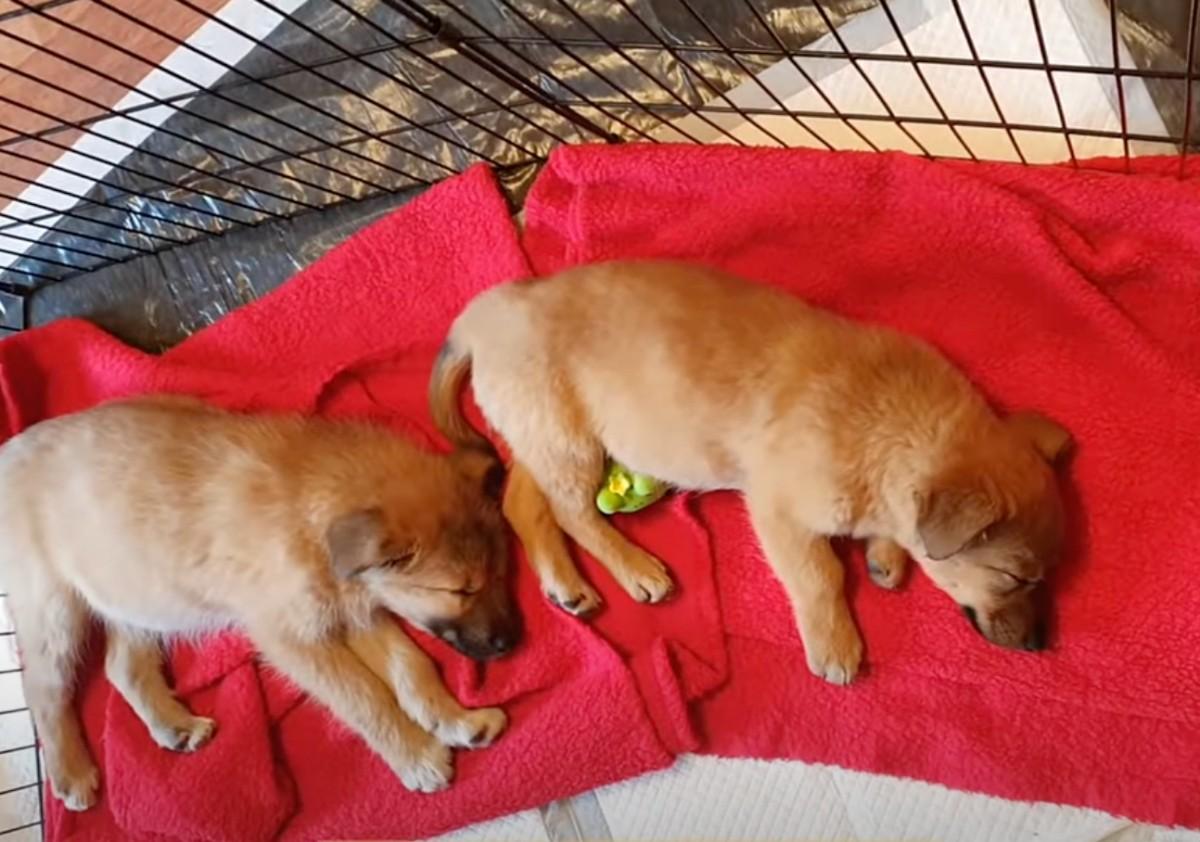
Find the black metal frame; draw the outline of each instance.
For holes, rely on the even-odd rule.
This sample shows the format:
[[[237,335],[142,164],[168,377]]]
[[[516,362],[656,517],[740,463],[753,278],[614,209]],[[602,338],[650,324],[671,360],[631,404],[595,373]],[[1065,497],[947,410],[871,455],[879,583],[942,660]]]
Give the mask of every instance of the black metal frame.
[[[481,161],[500,167],[541,162],[551,145],[578,140],[653,140],[647,127],[691,112],[731,142],[745,144],[713,118],[733,113],[757,127],[775,145],[784,145],[762,118],[791,118],[822,147],[833,148],[810,121],[836,117],[871,149],[878,149],[859,125],[878,121],[895,124],[922,155],[933,156],[908,127],[926,125],[947,126],[972,160],[976,157],[959,132],[966,128],[1003,128],[1019,160],[1026,161],[1015,131],[1059,134],[1064,139],[1072,166],[1079,166],[1072,137],[1091,136],[1121,140],[1127,165],[1130,141],[1157,141],[1177,145],[1182,174],[1192,127],[1192,94],[1197,0],[1191,0],[1186,70],[1140,69],[1118,65],[1117,7],[1111,3],[1112,67],[1069,65],[1049,61],[1035,0],[1028,3],[1041,54],[1041,62],[986,60],[979,56],[958,0],[952,1],[971,54],[969,58],[914,54],[886,0],[879,0],[904,50],[896,54],[857,53],[843,41],[823,0],[810,0],[839,49],[788,48],[771,26],[766,0],[729,0],[752,16],[763,37],[761,45],[732,46],[691,0],[675,0],[704,36],[691,44],[668,43],[628,0],[616,0],[631,19],[642,23],[643,39],[616,41],[564,0],[523,6],[515,0],[496,0],[526,32],[512,36],[494,31],[459,0],[450,0],[436,12],[417,0],[379,0],[397,23],[420,30],[416,37],[399,37],[388,20],[361,11],[356,0],[325,0],[367,26],[384,41],[366,46],[346,44],[287,13],[282,16],[328,50],[320,59],[300,61],[260,40],[259,44],[282,64],[270,73],[252,75],[229,63],[219,84],[114,110],[74,92],[60,80],[38,79],[47,89],[96,109],[86,120],[66,120],[32,103],[19,103],[0,93],[0,103],[56,122],[34,133],[1,129],[12,136],[0,142],[0,159],[36,162],[66,174],[72,172],[54,157],[71,147],[59,138],[65,132],[96,132],[101,121],[117,116],[171,135],[173,129],[145,121],[142,112],[163,106],[181,112],[198,93],[250,111],[288,135],[288,144],[253,136],[235,126],[226,127],[232,139],[254,142],[263,153],[252,158],[179,133],[178,141],[200,147],[224,166],[202,167],[144,149],[142,154],[178,171],[173,180],[115,160],[113,172],[141,178],[141,188],[112,186],[108,198],[83,197],[66,211],[25,201],[39,212],[26,221],[0,209],[0,234],[10,234],[23,224],[44,230],[55,228],[63,217],[86,226],[55,254],[34,249],[0,274],[0,288],[20,293],[88,271],[221,232],[372,195],[431,183],[462,168],[424,153],[419,140],[428,136],[456,147],[465,162]],[[423,122],[338,79],[328,68],[350,61],[384,77],[389,71],[376,60],[395,49],[421,58],[433,72],[448,74],[477,95],[477,107],[459,110],[434,102],[444,116]],[[752,62],[789,59],[830,111],[790,109],[759,82],[772,102],[770,108],[739,107],[689,59],[696,54],[721,55],[753,79]],[[1187,91],[1184,130],[1181,136],[1134,134],[1128,128],[1122,79],[1136,77],[1183,82]],[[1054,74],[1111,76],[1116,82],[1121,114],[1121,131],[1068,126]],[[1046,75],[1058,114],[1058,126],[1019,124],[1006,119],[986,74],[989,70],[1036,70]],[[950,118],[922,70],[937,65],[977,68],[998,117],[995,121]],[[799,63],[798,58],[847,59],[879,101],[884,113],[843,113]],[[937,116],[897,116],[859,62],[903,64],[913,70],[937,110]],[[306,74],[357,100],[364,113],[400,124],[384,131],[294,95],[282,82]],[[586,56],[598,48],[607,49],[667,93],[669,101],[644,102]],[[687,71],[701,98],[686,98],[639,62],[639,52],[665,50]],[[13,0],[18,7],[0,16],[0,22],[31,15],[83,37],[97,38],[61,16],[72,0]],[[529,55],[550,49],[572,62],[582,75],[609,88],[607,96],[590,95],[567,79],[535,66]],[[241,103],[240,96],[253,87],[294,99],[302,114],[287,119]],[[536,133],[536,144],[505,137],[485,122],[500,110],[515,115]],[[468,125],[504,144],[502,156],[466,144],[444,129],[450,122]],[[14,33],[0,38],[45,51],[77,70],[119,85],[121,80]],[[113,0],[91,2],[188,50],[195,48],[122,10]],[[538,19],[548,14],[568,15],[587,36],[559,37]],[[458,70],[420,50],[432,41],[450,47],[465,63]],[[330,121],[350,134],[334,139],[305,124],[308,118]],[[395,165],[370,154],[369,143],[404,154],[405,165]],[[555,81],[558,95],[529,81],[534,70]],[[221,20],[189,0],[166,0],[212,20]],[[120,44],[103,45],[151,68],[153,64]],[[410,81],[390,78],[415,98],[431,96]],[[97,216],[100,209],[120,209],[131,221],[115,222]],[[0,69],[31,80],[33,75],[0,59]],[[38,157],[14,147],[35,141],[44,144]],[[323,176],[332,174],[356,187],[354,191],[331,185]],[[347,164],[334,164],[320,156],[334,149]],[[315,189],[321,199],[302,198],[295,187]],[[40,242],[40,235],[16,234],[15,240]],[[492,92],[498,84],[515,94],[506,98]],[[133,153],[137,145],[113,140]],[[0,192],[0,202],[17,199]]]
[[[15,232],[22,225],[53,235],[64,219],[79,224],[68,242],[23,253],[16,265],[0,271],[0,331],[21,328],[21,298],[43,285],[205,237],[375,195],[432,183],[479,160],[504,169],[540,163],[554,145],[578,141],[654,140],[651,129],[686,114],[694,115],[728,142],[746,145],[715,118],[732,113],[754,125],[776,146],[784,143],[762,118],[788,118],[823,148],[834,148],[811,121],[837,119],[869,148],[879,150],[860,125],[879,121],[895,124],[924,156],[934,157],[908,127],[931,124],[948,128],[970,159],[977,160],[961,129],[1002,128],[1021,162],[1027,162],[1014,131],[1062,135],[1072,167],[1083,167],[1071,138],[1089,136],[1121,140],[1127,170],[1131,141],[1155,141],[1178,146],[1179,174],[1184,175],[1192,130],[1198,0],[1189,0],[1185,66],[1181,71],[1120,66],[1117,0],[1110,2],[1111,66],[1095,67],[1050,62],[1035,0],[1028,1],[1041,62],[981,59],[958,0],[951,1],[970,54],[967,58],[915,54],[886,0],[879,1],[902,48],[895,54],[856,53],[841,37],[825,0],[809,0],[838,49],[791,48],[771,24],[769,0],[727,0],[751,20],[760,37],[751,45],[731,43],[694,0],[672,0],[701,35],[692,43],[668,42],[629,0],[614,0],[645,35],[617,40],[575,7],[579,0],[493,0],[523,33],[500,32],[460,0],[433,3],[401,0],[321,0],[372,32],[373,44],[346,44],[289,12],[282,17],[322,47],[323,56],[296,58],[260,39],[257,46],[277,62],[272,70],[255,74],[223,62],[224,78],[205,89],[174,73],[194,89],[115,110],[75,92],[62,80],[40,79],[0,58],[0,69],[93,108],[87,119],[68,120],[37,102],[20,102],[0,93],[0,103],[54,123],[33,133],[0,125],[0,161],[15,160],[78,176],[57,157],[73,148],[62,136],[90,132],[124,150],[119,161],[82,152],[82,157],[113,167],[99,195],[74,195],[61,188],[47,188],[77,200],[66,210],[25,200],[40,212],[27,220],[0,209],[0,234],[37,245],[45,238]],[[703,55],[719,56],[750,79],[767,63],[788,59],[829,110],[792,110],[760,82],[771,108],[742,108],[693,61]],[[217,123],[192,107],[200,96],[252,113],[278,130],[287,141],[259,137],[234,125],[223,126],[229,138],[252,143],[260,154],[251,156],[146,120],[147,110],[164,107],[204,123]],[[1123,81],[1128,77],[1181,82],[1186,92],[1182,134],[1156,136],[1129,132]],[[1121,120],[1120,132],[1068,125],[1055,74],[1087,74],[1115,80]],[[1007,120],[987,75],[987,70],[1029,70],[1045,73],[1054,101],[1059,125],[1027,125]],[[995,121],[950,118],[927,79],[924,69],[937,66],[976,68],[997,116]],[[0,45],[10,42],[51,54],[77,71],[129,88],[120,79],[17,34],[3,32],[3,24],[27,16],[98,41],[88,30],[62,18],[65,8],[80,0],[13,0],[17,8],[0,15]],[[801,58],[847,60],[878,99],[883,113],[844,113],[800,63]],[[862,65],[866,61],[902,65],[912,70],[937,110],[937,117],[897,116]],[[104,134],[103,121],[119,117],[204,151],[216,166],[203,166]],[[438,117],[416,117],[344,81],[333,71],[349,62],[395,85]],[[470,92],[471,106],[457,109],[414,82],[391,73],[385,59],[395,52]],[[352,100],[368,119],[359,120],[294,94],[296,79],[321,80]],[[690,80],[692,93],[681,92],[642,60],[650,50],[670,55]],[[653,101],[625,88],[616,72],[591,58],[600,49],[617,58],[623,71],[636,73],[657,92]],[[94,4],[187,50],[195,48],[124,11],[117,0],[89,0]],[[254,91],[268,91],[293,102],[293,116],[270,113],[245,101]],[[531,133],[522,139],[498,131],[491,120],[505,113]],[[469,127],[500,147],[475,147],[453,132],[454,126]],[[422,150],[423,138],[454,148],[457,160],[442,160]],[[548,51],[573,69],[571,77],[536,63]],[[151,69],[153,64],[119,43],[101,45]],[[214,21],[220,19],[189,0],[162,0]],[[568,21],[576,34],[561,36],[545,23],[548,15]],[[106,209],[119,209],[129,220],[114,222],[100,215]],[[107,182],[114,176],[132,177],[138,187]],[[451,50],[452,62],[429,50],[432,45]],[[17,147],[37,142],[40,157]],[[383,159],[382,152],[401,155],[402,164]],[[17,198],[0,192],[0,204]]]

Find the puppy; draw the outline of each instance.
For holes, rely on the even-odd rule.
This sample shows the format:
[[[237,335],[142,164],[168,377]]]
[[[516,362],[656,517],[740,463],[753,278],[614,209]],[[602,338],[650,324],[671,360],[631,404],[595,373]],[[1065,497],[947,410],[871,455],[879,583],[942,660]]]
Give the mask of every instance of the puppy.
[[[71,703],[73,672],[92,615],[106,625],[106,675],[163,748],[191,752],[211,737],[215,722],[192,714],[172,693],[162,676],[161,638],[239,626],[272,664],[360,735],[410,789],[428,793],[446,786],[452,775],[450,747],[482,747],[496,738],[507,724],[501,709],[464,709],[444,688],[433,663],[385,613],[389,611],[441,637],[472,658],[487,659],[510,651],[520,637],[520,619],[508,592],[507,536],[496,495],[501,467],[489,456],[467,452],[439,457],[373,426],[294,417],[233,415],[183,398],[148,398],[114,403],[37,425],[0,447],[0,576],[10,589],[10,604],[24,661],[24,690],[40,735],[52,790],[70,810],[94,804],[99,779]]]
[[[807,306],[795,297],[706,269],[665,262],[619,262],[575,268],[554,278],[501,285],[476,297],[454,323],[431,380],[430,405],[441,430],[460,445],[479,441],[459,408],[459,392],[471,369],[476,400],[489,424],[508,442],[514,461],[503,505],[551,600],[572,613],[589,613],[601,602],[569,559],[559,526],[597,559],[635,599],[654,603],[669,595],[673,583],[661,562],[625,539],[597,510],[593,501],[608,457],[686,490],[735,489],[743,492],[768,561],[790,597],[812,672],[836,684],[850,682],[860,666],[862,644],[843,594],[843,570],[829,543],[830,535],[867,539],[871,576],[886,588],[898,585],[909,555],[964,609],[983,636],[1005,647],[1038,649],[1044,646],[1043,624],[1033,598],[1063,542],[1063,511],[1051,464],[1069,447],[1069,433],[1048,419],[1027,412],[999,419],[963,375],[930,346],[890,330],[859,324]]]

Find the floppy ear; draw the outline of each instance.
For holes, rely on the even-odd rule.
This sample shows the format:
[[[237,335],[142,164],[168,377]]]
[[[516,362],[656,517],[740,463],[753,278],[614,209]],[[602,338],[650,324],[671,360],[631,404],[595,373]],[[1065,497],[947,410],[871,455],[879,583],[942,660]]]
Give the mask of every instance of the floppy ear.
[[[1052,420],[1038,413],[1030,411],[1013,413],[1004,420],[1007,425],[1031,442],[1037,451],[1051,464],[1057,463],[1070,452],[1074,444],[1071,434],[1064,428]]]
[[[488,498],[499,499],[506,476],[504,467],[497,455],[489,450],[468,447],[455,450],[450,457],[452,462],[459,471],[470,479]]]
[[[932,560],[943,560],[960,551],[1001,517],[1000,505],[982,490],[948,488],[933,490],[920,497],[917,530],[925,547],[926,555]]]
[[[376,507],[351,512],[335,518],[325,532],[325,542],[332,569],[339,579],[345,580],[367,569],[393,561],[394,552],[390,554],[386,548],[388,537],[382,510]]]

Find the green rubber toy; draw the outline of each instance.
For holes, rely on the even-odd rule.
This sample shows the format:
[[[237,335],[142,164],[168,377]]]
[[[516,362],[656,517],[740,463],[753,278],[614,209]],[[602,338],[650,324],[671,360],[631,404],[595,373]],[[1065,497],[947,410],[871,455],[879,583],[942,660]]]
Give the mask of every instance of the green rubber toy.
[[[669,489],[667,485],[647,475],[634,472],[617,462],[610,460],[606,477],[596,497],[597,508],[606,515],[637,512],[656,502],[664,496]]]

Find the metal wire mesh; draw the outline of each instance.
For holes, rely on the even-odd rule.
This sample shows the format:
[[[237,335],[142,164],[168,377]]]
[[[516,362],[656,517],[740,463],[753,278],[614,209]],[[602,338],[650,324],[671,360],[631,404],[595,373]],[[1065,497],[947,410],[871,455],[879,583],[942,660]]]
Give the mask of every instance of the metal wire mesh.
[[[922,156],[1087,166],[1092,154],[1111,154],[1124,161],[1152,152],[1177,154],[1181,177],[1193,136],[1197,0],[708,0],[0,0],[0,332],[20,329],[25,297],[80,274],[238,230],[377,196],[419,189],[481,161],[514,178],[527,178],[553,147],[562,143],[647,141],[903,151]],[[41,786],[40,765],[34,780],[0,787],[0,835],[36,832],[42,814],[5,822],[4,800]],[[1079,106],[1092,94],[1110,110],[1102,120]],[[1065,48],[1063,20],[1073,27],[1083,51]],[[1042,96],[1041,116],[1029,117],[1024,94]],[[30,747],[0,745],[0,760]],[[0,720],[29,714],[17,707],[0,711]]]

